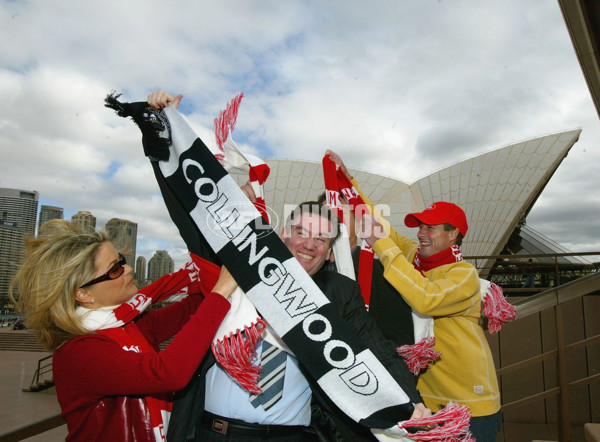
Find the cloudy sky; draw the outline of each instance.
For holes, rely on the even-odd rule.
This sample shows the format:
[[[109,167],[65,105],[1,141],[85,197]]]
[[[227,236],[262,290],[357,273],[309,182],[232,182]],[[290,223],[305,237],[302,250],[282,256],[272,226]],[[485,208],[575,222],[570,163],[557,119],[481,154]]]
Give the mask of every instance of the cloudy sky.
[[[485,2],[477,0],[300,0],[106,1],[55,0],[1,1],[0,6],[0,35],[3,42],[0,60],[0,186],[39,191],[40,203],[64,207],[66,220],[81,209],[93,212],[101,229],[109,218],[124,218],[138,223],[138,254],[150,258],[156,249],[167,249],[179,266],[185,262],[185,248],[169,218],[148,163],[142,152],[138,128],[103,107],[103,99],[112,89],[122,93],[125,101],[143,101],[149,92],[160,89],[185,95],[181,109],[207,144],[214,144],[213,119],[238,92],[244,93],[234,137],[240,146],[265,158],[320,160],[327,147],[339,152],[349,166],[381,173],[410,183],[452,163],[518,141],[578,127],[584,131],[528,216],[528,225],[575,252],[600,251],[600,206],[599,201],[600,123],[556,1],[520,0]]]

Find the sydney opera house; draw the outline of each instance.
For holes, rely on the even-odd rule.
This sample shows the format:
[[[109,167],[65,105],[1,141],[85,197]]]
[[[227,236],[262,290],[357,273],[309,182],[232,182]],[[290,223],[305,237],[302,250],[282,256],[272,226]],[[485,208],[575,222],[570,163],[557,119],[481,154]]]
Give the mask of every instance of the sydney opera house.
[[[512,249],[512,254],[523,256],[565,252],[562,248],[538,232],[526,227],[525,221],[527,214],[550,179],[579,137],[580,129],[543,136],[500,148],[456,163],[410,184],[391,178],[360,170],[350,169],[351,173],[372,201],[389,209],[389,213],[386,217],[395,228],[410,237],[415,233],[404,227],[403,221],[405,213],[421,211],[434,201],[446,201],[456,203],[465,210],[469,224],[469,233],[463,242],[462,249],[465,256],[487,257],[500,255],[515,235],[520,246]],[[272,173],[265,184],[265,203],[280,216],[284,216],[284,204],[292,205],[308,200],[315,200],[324,189],[321,163],[307,161],[274,159],[267,161]],[[492,258],[483,258],[476,263],[483,276],[487,276],[496,261]],[[584,263],[576,257],[562,257],[563,260]],[[241,184],[246,178],[238,175],[238,180]]]

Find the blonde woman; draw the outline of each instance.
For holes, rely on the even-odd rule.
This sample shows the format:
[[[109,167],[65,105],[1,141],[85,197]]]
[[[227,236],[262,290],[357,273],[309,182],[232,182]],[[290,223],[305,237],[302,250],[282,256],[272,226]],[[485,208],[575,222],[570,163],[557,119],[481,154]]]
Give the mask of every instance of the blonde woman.
[[[11,284],[11,295],[25,316],[28,328],[34,329],[40,340],[53,354],[53,372],[57,395],[68,430],[67,441],[112,440],[164,440],[167,430],[173,392],[184,387],[188,382],[207,351],[219,325],[230,307],[227,299],[237,286],[227,269],[203,273],[198,283],[193,265],[161,278],[156,283],[141,290],[137,289],[132,278],[132,269],[102,233],[84,233],[67,221],[55,220],[44,224],[39,238],[26,240],[25,261]],[[206,295],[187,296],[182,301],[160,309],[148,310],[149,305],[174,293],[186,288],[189,293],[204,291]],[[172,337],[177,335],[165,350],[159,351],[159,344]]]

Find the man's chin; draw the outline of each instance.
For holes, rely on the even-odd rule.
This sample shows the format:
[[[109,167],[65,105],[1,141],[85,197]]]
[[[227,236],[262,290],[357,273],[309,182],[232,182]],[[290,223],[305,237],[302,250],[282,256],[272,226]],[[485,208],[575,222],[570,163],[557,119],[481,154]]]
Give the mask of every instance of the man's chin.
[[[307,273],[311,276],[313,275],[311,274],[312,268],[310,267],[302,266]]]

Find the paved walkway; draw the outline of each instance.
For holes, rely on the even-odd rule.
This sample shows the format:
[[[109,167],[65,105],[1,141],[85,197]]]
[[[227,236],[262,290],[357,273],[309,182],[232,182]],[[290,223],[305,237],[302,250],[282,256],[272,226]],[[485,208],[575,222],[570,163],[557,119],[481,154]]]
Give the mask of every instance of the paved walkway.
[[[0,441],[3,435],[31,424],[60,414],[60,408],[53,388],[40,392],[32,393],[22,392],[22,388],[29,385],[37,367],[37,363],[39,359],[49,355],[51,353],[17,351],[0,351]],[[67,433],[66,424],[53,430],[24,440],[40,442],[45,441],[51,442],[64,440]]]

